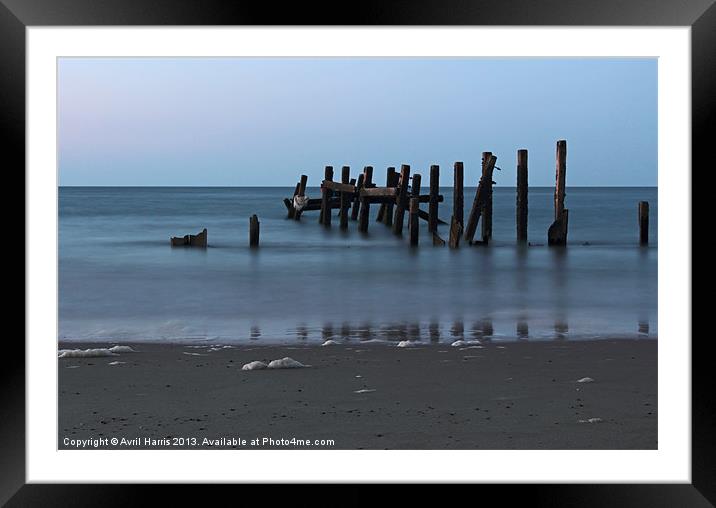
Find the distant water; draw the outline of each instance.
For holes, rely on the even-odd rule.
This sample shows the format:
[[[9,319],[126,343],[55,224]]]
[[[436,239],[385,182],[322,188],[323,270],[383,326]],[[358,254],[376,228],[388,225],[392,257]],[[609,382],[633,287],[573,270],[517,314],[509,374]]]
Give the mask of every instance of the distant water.
[[[318,225],[318,211],[305,212],[301,222],[287,220],[282,198],[291,196],[294,188],[90,188],[64,187],[59,189],[59,338],[63,340],[126,341],[292,342],[303,341],[378,339],[450,342],[457,339],[578,339],[600,337],[657,337],[657,188],[567,188],[566,206],[570,209],[568,249],[546,247],[546,232],[552,216],[552,188],[529,188],[529,241],[540,245],[518,250],[515,244],[515,188],[496,187],[494,197],[493,242],[488,247],[434,248],[422,220],[419,249],[408,248],[406,227],[403,239],[394,236],[387,227],[374,221],[379,206],[373,205],[368,236],[360,234],[352,221],[347,232],[340,231],[336,217],[329,231]],[[650,247],[638,247],[637,204],[641,199],[651,202]],[[207,227],[209,249],[170,248],[169,237],[198,232]],[[257,213],[261,226],[261,248],[252,252],[248,247],[248,216]],[[440,218],[450,220],[452,188],[441,188]],[[466,218],[475,189],[465,188]],[[320,197],[318,188],[308,188],[309,197]],[[447,240],[447,226],[441,225],[439,234]]]

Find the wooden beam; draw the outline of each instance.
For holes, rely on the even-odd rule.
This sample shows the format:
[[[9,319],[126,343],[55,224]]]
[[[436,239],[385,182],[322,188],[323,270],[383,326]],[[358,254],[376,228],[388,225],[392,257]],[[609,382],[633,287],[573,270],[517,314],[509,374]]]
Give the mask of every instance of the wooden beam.
[[[429,213],[422,210],[418,210],[419,218],[423,220],[424,220],[429,223],[430,221],[430,217]],[[436,220],[438,224],[446,224],[446,222],[441,220],[438,217]],[[424,201],[420,200],[418,201],[422,202]]]
[[[324,180],[322,183],[324,187],[336,192],[339,192],[353,194],[356,192],[355,186],[349,184],[347,179],[345,183],[341,182],[341,183],[337,182]]]
[[[370,188],[363,188],[360,192],[360,197],[395,197],[397,193],[397,189],[388,187],[374,187]]]

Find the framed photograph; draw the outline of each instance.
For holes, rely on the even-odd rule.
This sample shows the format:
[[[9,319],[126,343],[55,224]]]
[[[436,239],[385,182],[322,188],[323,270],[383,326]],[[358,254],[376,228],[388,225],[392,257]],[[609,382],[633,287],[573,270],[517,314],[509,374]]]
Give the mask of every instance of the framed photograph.
[[[252,3],[184,2],[168,5],[1,0],[3,121],[10,167],[25,167],[25,341],[6,340],[11,365],[3,370],[0,499],[10,506],[67,504],[78,495],[99,502],[120,483],[525,483],[534,502],[706,507],[715,500],[713,416],[704,346],[692,339],[691,280],[691,167],[710,164],[705,131],[714,118],[716,8],[708,0],[661,4],[488,2],[467,4],[381,2],[352,19],[313,7],[275,12]]]

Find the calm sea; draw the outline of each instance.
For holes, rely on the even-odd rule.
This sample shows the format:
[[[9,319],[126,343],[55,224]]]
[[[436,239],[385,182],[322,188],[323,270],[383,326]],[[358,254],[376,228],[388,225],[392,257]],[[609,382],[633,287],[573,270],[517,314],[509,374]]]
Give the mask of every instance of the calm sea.
[[[579,339],[601,337],[657,337],[657,188],[567,188],[566,206],[570,209],[568,249],[547,248],[546,232],[552,218],[552,188],[529,188],[529,239],[535,246],[519,250],[515,244],[515,188],[495,187],[494,196],[493,243],[488,247],[434,248],[422,220],[419,249],[409,249],[406,230],[402,239],[374,220],[379,206],[372,206],[369,234],[361,235],[352,221],[347,232],[339,230],[337,218],[329,231],[318,225],[318,212],[305,212],[301,222],[287,220],[282,198],[291,196],[294,188],[135,188],[63,187],[59,189],[59,339],[68,340],[119,341],[123,340],[288,343],[370,339],[450,342],[457,339]],[[651,202],[650,247],[638,247],[637,204],[641,199]],[[169,237],[198,232],[207,227],[209,249],[170,248]],[[260,217],[261,247],[257,251],[248,249],[248,217],[255,213]],[[449,220],[452,200],[451,188],[442,188],[441,219]],[[474,188],[465,188],[466,217],[474,195]],[[319,189],[309,187],[307,195],[319,198]],[[447,240],[447,226],[442,225],[439,234]]]

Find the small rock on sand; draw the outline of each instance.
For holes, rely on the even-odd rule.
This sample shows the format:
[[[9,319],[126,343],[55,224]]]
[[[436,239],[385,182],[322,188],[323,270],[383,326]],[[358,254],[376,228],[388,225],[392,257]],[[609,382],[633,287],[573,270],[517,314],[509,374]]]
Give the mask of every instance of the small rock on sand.
[[[585,377],[575,381],[578,383],[591,383],[595,380],[589,377]]]

